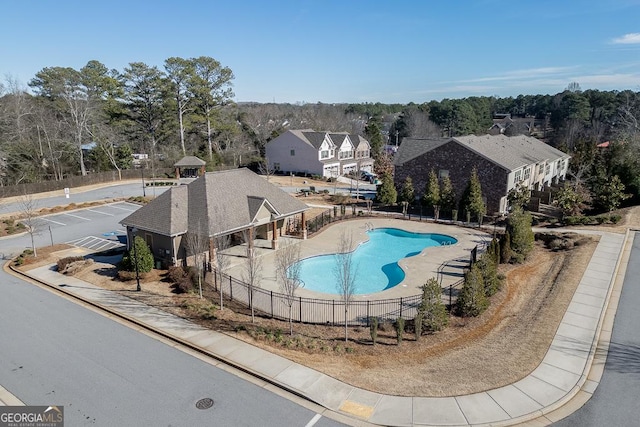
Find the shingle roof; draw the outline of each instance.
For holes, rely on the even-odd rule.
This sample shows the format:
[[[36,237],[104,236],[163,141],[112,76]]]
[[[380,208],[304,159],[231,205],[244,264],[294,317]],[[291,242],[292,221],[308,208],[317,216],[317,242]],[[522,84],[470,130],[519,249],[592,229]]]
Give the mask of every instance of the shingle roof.
[[[151,231],[163,235],[177,235],[185,233],[187,229],[207,229],[210,236],[242,229],[250,226],[260,208],[266,204],[272,212],[272,221],[309,209],[308,206],[249,170],[244,168],[224,171],[207,173],[185,186],[174,187],[121,221],[123,225]]]
[[[198,167],[203,166],[207,163],[205,161],[195,156],[186,156],[184,157],[174,164],[174,167]]]
[[[292,215],[307,210],[308,206],[277,187],[269,183],[263,178],[249,170],[244,168],[218,172],[207,173],[189,184],[189,225],[192,226],[200,221],[206,221],[209,236],[249,227],[258,209],[256,205],[257,199],[265,199],[277,212],[272,219],[276,219]]]
[[[480,136],[471,135],[452,138],[457,142],[509,170],[514,170],[527,165],[547,160],[554,160],[561,158],[568,157],[567,154],[535,138],[522,135],[515,136],[495,135],[482,135]]]
[[[403,138],[402,143],[399,148],[394,157],[394,164],[400,165],[433,149],[442,145],[451,140],[450,138]]]
[[[357,147],[362,143],[367,143],[368,145],[368,141],[366,139],[359,135],[355,134],[350,134],[349,136],[354,145]]]
[[[461,145],[500,166],[511,171],[527,165],[547,160],[554,160],[568,157],[567,154],[535,138],[522,135],[517,136],[493,135],[484,135],[479,136],[471,135],[452,138],[415,139],[405,138],[394,158],[394,164],[399,165],[430,151],[452,140]]]
[[[123,225],[146,230],[163,235],[174,236],[182,234],[186,232],[188,227],[187,218],[187,211],[188,191],[187,186],[182,185],[177,187],[172,187],[148,204],[142,207],[121,221]]]
[[[302,140],[310,145],[316,149],[320,148],[325,138],[326,134],[325,132],[316,132],[312,130],[292,130],[291,132],[298,136]]]

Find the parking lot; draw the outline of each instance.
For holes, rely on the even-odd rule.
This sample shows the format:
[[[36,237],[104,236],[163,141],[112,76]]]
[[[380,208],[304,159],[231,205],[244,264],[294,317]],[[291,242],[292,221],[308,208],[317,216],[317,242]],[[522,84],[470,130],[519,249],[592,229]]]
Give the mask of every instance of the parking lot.
[[[109,204],[39,217],[41,234],[43,237],[49,234],[51,242],[64,243],[96,251],[101,251],[118,248],[126,245],[126,230],[118,223],[141,206],[131,203],[123,202]]]

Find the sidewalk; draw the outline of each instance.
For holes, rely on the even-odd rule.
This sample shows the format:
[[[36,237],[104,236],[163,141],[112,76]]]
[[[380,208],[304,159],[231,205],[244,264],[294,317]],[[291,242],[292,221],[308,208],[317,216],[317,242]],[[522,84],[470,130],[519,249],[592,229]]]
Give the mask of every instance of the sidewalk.
[[[400,397],[371,392],[348,385],[317,371],[298,364],[218,332],[212,331],[173,315],[74,278],[58,274],[51,265],[29,270],[28,275],[35,279],[67,292],[204,353],[314,402],[332,411],[352,417],[354,425],[375,424],[394,426],[433,425],[513,425],[529,421],[533,425],[544,425],[562,417],[566,409],[558,409],[576,398],[583,403],[595,391],[604,367],[605,355],[596,357],[596,348],[600,337],[608,341],[613,324],[613,319],[631,245],[633,233],[625,234],[602,233],[601,238],[548,351],[542,362],[530,375],[511,385],[469,395],[437,398],[427,397]],[[4,398],[0,387],[0,401],[9,404]],[[610,310],[606,311],[610,298],[613,302]]]

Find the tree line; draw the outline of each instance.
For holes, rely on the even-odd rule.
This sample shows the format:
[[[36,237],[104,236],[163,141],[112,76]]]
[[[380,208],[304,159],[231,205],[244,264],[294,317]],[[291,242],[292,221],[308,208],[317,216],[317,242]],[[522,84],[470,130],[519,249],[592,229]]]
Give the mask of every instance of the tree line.
[[[184,155],[196,155],[206,160],[208,165],[247,165],[262,160],[265,143],[289,129],[311,128],[315,130],[344,131],[365,136],[372,143],[372,153],[379,161],[376,169],[388,171],[391,166],[382,149],[385,143],[400,145],[405,137],[419,138],[488,133],[495,113],[510,114],[512,118],[532,117],[542,124],[542,133],[533,135],[573,154],[572,175],[583,182],[602,180],[603,176],[618,176],[625,187],[636,196],[640,187],[639,143],[640,92],[581,90],[578,84],[570,84],[566,90],[554,95],[520,95],[516,97],[473,97],[404,104],[363,103],[359,104],[323,104],[237,103],[233,101],[233,71],[213,58],[203,56],[194,58],[168,57],[160,67],[134,61],[122,70],[111,69],[94,59],[80,69],[58,66],[42,68],[28,83],[28,87],[10,77],[0,84],[0,186],[61,179],[65,176],[132,168],[131,153],[148,154],[151,168],[156,165],[168,166]],[[514,125],[505,130],[507,134],[528,133],[527,129]],[[609,140],[611,149],[597,151],[595,145]]]

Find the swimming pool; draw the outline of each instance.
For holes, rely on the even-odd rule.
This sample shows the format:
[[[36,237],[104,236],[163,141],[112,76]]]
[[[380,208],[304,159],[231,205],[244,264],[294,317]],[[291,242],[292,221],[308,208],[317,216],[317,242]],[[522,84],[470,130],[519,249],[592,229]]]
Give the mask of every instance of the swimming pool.
[[[355,294],[369,294],[394,287],[404,279],[405,273],[398,264],[399,260],[419,254],[428,247],[454,244],[458,241],[453,237],[441,234],[425,233],[415,233],[395,228],[380,228],[368,231],[369,241],[360,244],[354,252],[352,260],[355,272],[356,288]],[[336,258],[335,253],[308,258],[300,261],[300,278],[304,284],[304,288],[319,292],[334,294],[339,294],[335,272]]]

